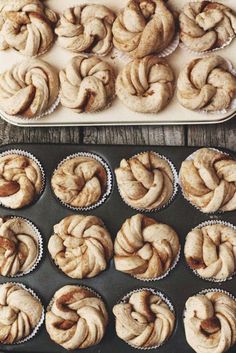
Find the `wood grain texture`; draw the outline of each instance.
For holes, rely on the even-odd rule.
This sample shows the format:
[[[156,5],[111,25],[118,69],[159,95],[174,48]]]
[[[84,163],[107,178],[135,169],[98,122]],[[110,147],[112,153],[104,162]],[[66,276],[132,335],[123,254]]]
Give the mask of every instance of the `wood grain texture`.
[[[88,127],[84,128],[84,136],[83,140],[85,144],[122,144],[155,145],[185,145],[185,128],[180,126],[152,127],[140,127],[128,126],[126,127]]]
[[[9,124],[1,120],[0,121],[0,144],[17,143],[71,143],[78,144],[82,143],[82,132],[81,128],[76,127],[66,128],[22,128],[15,126]]]
[[[207,146],[224,147],[236,151],[236,117],[230,121],[226,123],[222,124],[204,126],[188,126],[187,144],[190,146]]]

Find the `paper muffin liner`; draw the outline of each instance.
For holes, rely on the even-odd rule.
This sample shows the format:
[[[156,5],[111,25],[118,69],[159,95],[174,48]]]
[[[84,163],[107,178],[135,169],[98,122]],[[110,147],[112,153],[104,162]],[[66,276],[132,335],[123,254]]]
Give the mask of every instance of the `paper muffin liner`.
[[[2,110],[0,110],[0,115],[1,115],[6,118],[10,118],[9,117],[16,119],[19,123],[22,122],[30,122],[28,123],[34,122],[47,117],[54,112],[59,105],[60,103],[60,99],[59,94],[56,99],[52,105],[39,115],[37,115],[31,118],[29,118],[19,115],[10,115],[6,113]]]
[[[106,172],[107,178],[107,184],[106,189],[103,194],[101,198],[94,204],[89,206],[81,207],[75,207],[71,205],[66,203],[58,197],[57,196],[54,191],[51,184],[51,189],[56,199],[64,206],[70,209],[70,210],[79,211],[89,211],[99,207],[107,200],[111,193],[113,185],[113,175],[110,167],[108,164],[103,158],[98,155],[94,153],[86,152],[78,152],[68,156],[65,158],[58,164],[53,173],[51,179],[56,171],[67,161],[74,158],[79,157],[85,157],[92,158],[99,162],[102,165]]]
[[[154,53],[149,54],[149,55],[153,55],[158,57],[161,58],[166,58],[172,54],[176,51],[179,45],[180,39],[179,32],[177,32],[174,37],[174,38],[170,44],[164,49],[160,52]],[[111,58],[115,59],[115,58],[120,60],[124,63],[127,64],[135,60],[135,57],[133,57],[127,53],[120,50],[114,47],[113,48],[110,55],[112,57]]]
[[[38,244],[37,242],[38,248],[38,254],[36,259],[35,262],[31,268],[24,272],[21,272],[14,275],[4,275],[6,276],[0,275],[0,277],[11,278],[19,278],[24,276],[32,272],[36,269],[40,262],[42,258],[43,254],[43,239],[41,234],[39,230],[31,221],[26,218],[18,216],[4,216],[1,218],[6,219],[18,219],[22,220],[28,224],[31,227],[37,238]]]
[[[7,285],[8,284],[12,284],[22,288],[28,292],[35,298],[38,300],[42,307],[42,314],[40,319],[38,323],[32,331],[30,335],[17,342],[11,344],[7,344],[1,343],[2,344],[5,346],[14,346],[25,343],[29,341],[33,338],[34,338],[36,334],[37,334],[45,319],[45,310],[41,300],[32,289],[27,287],[23,284],[18,282],[7,282]],[[6,283],[2,283],[0,286],[6,284]]]
[[[180,174],[178,177],[178,181],[181,191],[182,194],[185,200],[188,201],[189,204],[202,213],[206,215],[219,215],[223,214],[229,211],[223,211],[219,210],[215,212],[203,212],[201,208],[197,206],[189,200],[185,193],[181,183]],[[207,147],[207,148],[217,152],[219,152],[227,156],[230,156],[230,154],[226,152],[220,150],[216,148],[211,147]],[[183,162],[187,160],[192,160],[194,159],[194,155],[201,147],[199,148],[188,156]],[[236,159],[233,157],[232,155],[232,159]]]
[[[41,174],[41,183],[42,183],[40,191],[34,198],[31,203],[20,208],[14,209],[10,208],[6,206],[0,201],[0,206],[12,210],[19,210],[29,206],[37,202],[37,201],[40,197],[44,191],[46,183],[46,178],[45,173],[43,167],[41,163],[34,155],[29,152],[23,150],[17,149],[11,149],[0,153],[0,158],[9,155],[14,154],[26,157],[32,160],[36,163],[40,170]]]
[[[222,283],[231,280],[235,276],[236,272],[236,270],[228,277],[223,279],[207,278],[200,275],[197,271],[198,270],[193,270],[188,264],[185,257],[185,262],[187,267],[198,277],[203,280],[214,283]],[[210,220],[201,223],[195,227],[190,231],[192,231],[195,229],[200,229],[206,226],[218,224],[227,226],[235,230],[236,230],[236,226],[235,226],[232,224],[231,223],[220,220]]]
[[[168,207],[174,200],[177,195],[178,191],[178,174],[176,168],[172,162],[166,157],[165,156],[153,151],[148,151],[155,154],[162,159],[169,163],[173,176],[173,191],[172,195],[168,201],[166,203],[159,207],[151,209],[148,209],[135,207],[131,205],[126,201],[121,192],[118,183],[116,179],[116,181],[117,187],[121,198],[125,204],[126,204],[133,209],[139,212],[146,213],[151,213],[159,211],[164,209]],[[138,156],[144,154],[146,151],[134,155],[128,159],[127,158],[128,161]]]
[[[148,288],[142,287],[143,288],[136,289],[129,292],[121,299],[116,303],[119,304],[123,304],[127,303],[128,300],[132,294],[145,290],[146,291],[148,291],[155,295],[158,295],[168,306],[170,310],[174,315],[175,317],[175,321],[173,330],[169,337],[163,342],[160,344],[155,346],[147,347],[139,347],[131,344],[126,341],[123,340],[125,343],[132,347],[136,349],[143,350],[147,350],[156,349],[162,346],[170,339],[173,334],[175,330],[177,319],[176,315],[176,311],[172,302],[167,296],[167,295],[160,291],[156,289],[152,288]]]
[[[139,281],[146,282],[152,282],[159,281],[163,279],[169,275],[172,270],[174,270],[178,263],[180,258],[181,250],[181,246],[180,244],[178,253],[170,268],[160,276],[159,277],[151,278],[141,278],[137,276],[133,275],[130,275],[133,277],[139,280]]]

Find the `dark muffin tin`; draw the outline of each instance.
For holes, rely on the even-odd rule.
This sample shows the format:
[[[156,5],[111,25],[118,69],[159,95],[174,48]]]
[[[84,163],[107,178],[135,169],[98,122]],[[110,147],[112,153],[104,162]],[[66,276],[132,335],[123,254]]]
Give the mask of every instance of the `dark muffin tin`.
[[[185,303],[188,297],[204,289],[219,288],[228,291],[236,297],[236,277],[221,284],[205,281],[199,278],[186,266],[183,254],[183,248],[186,235],[191,229],[204,221],[219,219],[236,224],[236,212],[213,215],[203,214],[188,203],[183,197],[180,190],[172,203],[166,208],[157,212],[146,214],[161,222],[171,225],[177,232],[181,241],[182,249],[180,261],[167,277],[159,281],[143,282],[123,273],[116,271],[112,260],[108,269],[93,279],[75,280],[71,279],[61,272],[52,261],[47,250],[47,244],[55,224],[68,215],[78,213],[63,206],[54,196],[50,186],[51,175],[60,161],[69,155],[80,151],[96,153],[105,159],[113,171],[118,166],[122,158],[129,158],[135,154],[149,150],[153,150],[165,156],[172,161],[178,171],[183,160],[198,148],[184,147],[133,146],[59,145],[41,144],[31,145],[9,145],[1,147],[0,152],[12,149],[20,149],[30,152],[41,162],[46,174],[46,187],[38,202],[28,207],[15,211],[0,207],[0,216],[13,215],[25,217],[32,221],[41,231],[44,241],[44,255],[36,270],[26,276],[16,279],[0,277],[0,283],[4,283],[9,281],[20,282],[33,289],[41,299],[46,308],[55,291],[66,284],[85,285],[97,291],[103,298],[109,311],[109,324],[104,338],[100,344],[87,349],[87,353],[129,353],[137,351],[117,337],[115,330],[114,319],[111,308],[126,294],[133,289],[145,287],[153,288],[163,292],[172,302],[176,311],[176,328],[171,338],[162,346],[154,351],[162,353],[190,353],[194,352],[187,343],[185,337],[182,317]],[[101,218],[109,230],[114,240],[123,222],[137,212],[124,203],[119,194],[114,177],[112,192],[107,200],[99,207],[91,211],[80,212],[86,214],[93,214]],[[17,345],[0,345],[0,350],[4,352],[35,353],[66,353],[65,349],[51,341],[43,325],[35,337],[26,343]],[[234,353],[236,348],[234,346],[228,353]]]

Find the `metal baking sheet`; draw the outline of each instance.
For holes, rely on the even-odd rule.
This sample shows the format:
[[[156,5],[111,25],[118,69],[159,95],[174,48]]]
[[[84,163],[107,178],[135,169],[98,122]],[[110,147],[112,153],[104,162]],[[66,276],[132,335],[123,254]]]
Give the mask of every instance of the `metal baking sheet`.
[[[63,126],[86,126],[121,125],[161,125],[206,124],[221,123],[227,121],[235,116],[236,110],[223,114],[205,114],[191,111],[184,108],[178,103],[175,95],[168,107],[158,114],[142,114],[133,112],[124,106],[117,97],[109,109],[103,111],[98,113],[88,113],[78,114],[60,105],[53,113],[39,120],[25,120],[12,117],[2,112],[1,114],[2,118],[12,124],[20,126],[36,126],[40,127]],[[64,9],[70,6],[87,3],[88,4],[101,3],[111,8],[117,13],[127,4],[127,0],[70,0],[46,0],[47,5],[59,13]],[[41,57],[43,60],[47,61],[59,69],[64,68],[66,64],[75,54],[60,48],[56,42],[49,52]],[[184,49],[178,48],[174,53],[167,58],[173,69],[177,78],[184,65],[197,56]],[[0,72],[7,69],[20,60],[25,58],[14,50],[0,51]],[[228,47],[213,53],[231,60],[232,64],[236,67],[236,58],[235,54],[236,48],[236,38]],[[117,72],[124,66],[127,60],[122,59],[118,56],[116,50],[103,59],[110,62],[115,68]],[[179,11],[190,0],[169,0],[168,2],[173,9]],[[234,9],[236,12],[236,5],[235,0],[217,0]]]
[[[73,284],[89,286],[101,294],[109,311],[109,324],[104,338],[99,345],[86,349],[88,353],[118,353],[132,353],[137,351],[118,338],[115,331],[112,308],[120,298],[133,289],[145,287],[158,289],[167,295],[171,300],[176,310],[176,328],[172,336],[165,345],[154,351],[162,353],[193,353],[185,338],[182,317],[184,305],[188,297],[204,289],[211,288],[219,288],[229,291],[236,297],[235,278],[222,284],[212,283],[203,280],[197,277],[186,267],[182,252],[181,258],[175,269],[165,278],[159,281],[147,283],[115,270],[113,260],[107,270],[96,277],[91,279],[77,280],[71,279],[62,273],[51,260],[47,250],[47,244],[53,229],[53,225],[59,222],[63,218],[76,212],[68,209],[60,204],[51,191],[50,184],[52,172],[59,162],[67,156],[80,151],[96,153],[105,159],[112,169],[116,168],[122,158],[128,158],[137,153],[149,150],[155,151],[168,157],[175,165],[178,171],[183,160],[198,148],[184,147],[134,146],[76,145],[57,145],[49,144],[27,145],[11,145],[0,147],[0,152],[15,148],[26,150],[34,155],[41,161],[46,173],[46,189],[36,204],[21,210],[13,211],[0,207],[0,216],[13,215],[26,217],[36,224],[42,233],[44,241],[44,254],[43,259],[35,271],[19,279],[14,279],[15,282],[20,282],[33,289],[40,297],[46,307],[55,291],[66,284]],[[159,221],[170,225],[175,228],[178,234],[183,248],[186,235],[193,227],[204,221],[211,219],[221,219],[232,223],[235,222],[235,212],[231,212],[217,216],[206,215],[197,210],[188,203],[179,192],[177,196],[169,207],[158,212],[146,214]],[[84,214],[93,214],[102,218],[114,239],[123,222],[137,212],[126,205],[121,199],[114,182],[111,195],[103,205],[90,212],[84,212]],[[0,345],[0,351],[15,353],[66,353],[65,349],[51,341],[44,325],[32,340],[24,344],[8,346]],[[1,276],[0,283],[10,281]],[[228,353],[235,353],[234,347]]]

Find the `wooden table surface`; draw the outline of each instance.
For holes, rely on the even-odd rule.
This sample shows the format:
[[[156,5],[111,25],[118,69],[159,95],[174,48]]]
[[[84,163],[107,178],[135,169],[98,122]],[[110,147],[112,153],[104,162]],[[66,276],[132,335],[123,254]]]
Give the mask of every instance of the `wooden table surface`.
[[[191,146],[208,146],[225,147],[230,149],[236,151],[236,117],[227,123],[215,125],[193,126],[172,126],[150,127],[92,127],[80,128],[76,127],[64,128],[21,128],[10,125],[0,119],[0,144],[17,143],[62,143],[85,144],[129,144],[152,145],[168,145]]]

